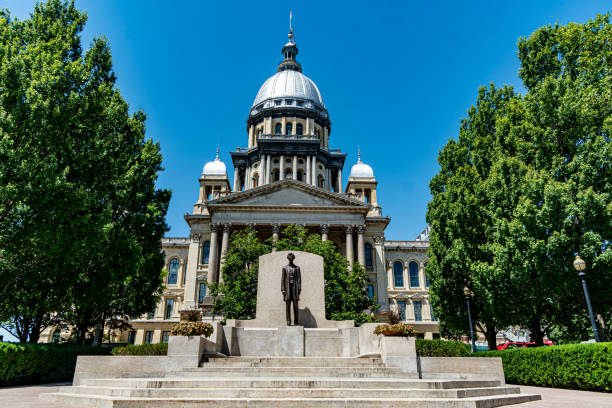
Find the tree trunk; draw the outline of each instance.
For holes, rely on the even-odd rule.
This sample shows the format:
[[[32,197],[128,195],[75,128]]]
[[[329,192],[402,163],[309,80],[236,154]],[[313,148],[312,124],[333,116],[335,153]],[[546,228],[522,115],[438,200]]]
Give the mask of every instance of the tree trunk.
[[[94,336],[92,345],[95,346],[99,346],[101,345],[103,340],[104,324],[104,316],[102,315],[100,319],[97,321],[94,332]]]
[[[33,322],[28,342],[33,343],[38,343],[42,329],[42,325],[44,317],[44,313],[39,311]]]
[[[496,334],[497,334],[496,330],[494,329],[487,329],[486,333],[485,334],[487,341],[489,351],[490,350],[497,350]]]
[[[597,314],[597,315],[596,319],[598,324],[600,341],[605,342],[611,341],[610,340],[610,333],[608,325],[607,325],[605,317],[601,314]]]
[[[538,321],[534,321],[529,325],[529,329],[531,333],[531,341],[535,342],[537,347],[538,346],[543,346],[544,344],[544,336],[545,334],[541,327],[539,320]]]

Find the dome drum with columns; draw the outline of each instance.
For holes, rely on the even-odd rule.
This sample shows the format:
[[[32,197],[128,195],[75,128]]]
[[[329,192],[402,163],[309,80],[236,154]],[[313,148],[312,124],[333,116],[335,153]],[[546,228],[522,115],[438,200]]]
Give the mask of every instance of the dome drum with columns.
[[[287,43],[282,49],[284,60],[278,65],[277,72],[262,85],[250,110],[247,122],[248,144],[231,152],[233,173],[232,186],[225,164],[220,160],[218,149],[215,159],[206,163],[199,179],[199,193],[192,212],[184,215],[191,231],[188,237],[164,238],[162,244],[167,263],[166,288],[155,312],[130,321],[134,333],[119,340],[140,344],[144,342],[161,342],[182,313],[202,313],[204,320],[219,319],[211,315],[211,306],[215,299],[208,294],[208,286],[223,280],[222,270],[225,252],[230,248],[230,232],[247,228],[254,230],[262,241],[271,238],[276,241],[286,226],[296,224],[333,242],[350,264],[357,262],[363,265],[369,277],[367,296],[376,297],[380,305],[378,318],[387,319],[392,304],[402,320],[414,325],[419,335],[429,338],[439,336],[438,324],[430,308],[426,270],[428,242],[421,237],[417,240],[393,241],[385,239],[385,230],[391,220],[383,215],[377,196],[377,182],[372,167],[363,162],[360,151],[343,187],[343,171],[346,155],[339,150],[330,148],[329,141],[331,122],[320,92],[312,80],[302,74],[302,68],[295,58],[298,52],[292,30]]]

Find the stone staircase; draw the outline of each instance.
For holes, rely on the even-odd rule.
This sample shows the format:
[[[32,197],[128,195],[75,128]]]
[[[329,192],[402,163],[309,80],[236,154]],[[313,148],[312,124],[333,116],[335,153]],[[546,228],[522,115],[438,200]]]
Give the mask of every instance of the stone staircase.
[[[41,395],[43,399],[75,406],[104,408],[201,407],[221,408],[230,407],[280,407],[284,408],[311,407],[418,407],[422,408],[437,407],[457,408],[462,407],[489,408],[532,401],[540,399],[537,395],[520,394],[519,387],[505,385],[496,380],[467,380],[463,379],[427,380],[412,378],[398,370],[386,367],[380,357],[366,358],[332,358],[284,357],[266,358],[230,357],[226,358],[211,358],[199,367],[187,368],[172,373],[162,378],[111,378],[85,379],[77,386],[62,387],[59,392]]]

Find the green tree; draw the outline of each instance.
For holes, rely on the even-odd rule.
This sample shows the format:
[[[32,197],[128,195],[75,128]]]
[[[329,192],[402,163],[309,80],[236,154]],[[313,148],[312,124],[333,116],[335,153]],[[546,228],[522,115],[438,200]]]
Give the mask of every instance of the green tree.
[[[22,338],[36,343],[41,330],[56,316],[76,327],[77,341],[84,341],[86,331],[97,321],[123,314],[139,314],[151,309],[161,288],[163,259],[160,240],[167,229],[164,219],[170,196],[168,191],[155,189],[155,182],[161,167],[160,145],[145,139],[145,115],[141,112],[130,114],[128,106],[116,87],[109,44],[104,38],[96,38],[86,52],[82,51],[80,35],[86,21],[86,14],[77,10],[72,2],[50,0],[36,5],[29,19],[21,21],[14,18],[5,10],[0,12],[0,169],[0,321],[20,322]]]
[[[232,235],[232,243],[226,255],[223,271],[223,284],[213,286],[213,295],[223,294],[216,299],[215,310],[224,313],[227,318],[246,319],[254,319],[256,308],[258,261],[259,256],[270,252],[273,246],[280,251],[288,250],[309,252],[323,257],[324,263],[326,318],[334,320],[355,320],[357,324],[374,320],[363,311],[376,306],[376,301],[368,298],[366,288],[368,277],[362,266],[355,262],[350,269],[346,259],[338,252],[334,243],[330,241],[322,241],[319,234],[307,234],[306,230],[298,226],[290,225],[282,231],[280,239],[275,243],[270,239],[264,243],[260,243],[255,232],[247,230],[236,232]]]
[[[530,36],[519,40],[520,75],[529,90],[523,99],[500,89],[480,90],[477,103],[462,123],[458,141],[450,140],[439,155],[440,171],[430,183],[433,198],[428,207],[428,222],[432,225],[429,271],[432,281],[431,296],[444,329],[461,330],[461,315],[453,306],[459,306],[458,285],[465,281],[475,292],[476,319],[488,326],[492,324],[500,328],[508,324],[518,324],[529,328],[535,341],[541,344],[545,335],[553,330],[565,339],[573,332],[579,340],[586,334],[577,335],[587,318],[579,281],[572,267],[573,258],[577,252],[590,263],[589,281],[606,283],[611,279],[610,250],[612,214],[610,162],[612,157],[609,135],[612,121],[611,29],[608,14],[585,24],[543,27]],[[592,290],[593,304],[605,329],[611,319],[612,295],[606,285],[594,284]],[[491,347],[493,338],[487,335]]]

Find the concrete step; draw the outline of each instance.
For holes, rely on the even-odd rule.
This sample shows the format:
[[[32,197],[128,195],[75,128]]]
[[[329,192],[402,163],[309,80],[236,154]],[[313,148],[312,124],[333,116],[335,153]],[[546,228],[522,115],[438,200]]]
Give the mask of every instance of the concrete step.
[[[177,372],[177,375],[187,377],[191,376],[208,377],[273,377],[277,376],[288,377],[296,376],[333,377],[350,377],[354,378],[371,377],[385,377],[408,378],[414,378],[416,374],[405,373],[398,369],[383,367],[276,367],[272,366],[266,367],[227,367],[223,366],[207,367],[200,367],[186,368]]]
[[[211,358],[207,361],[202,363],[202,367],[215,367],[219,366],[224,367],[268,367],[272,366],[277,367],[377,367],[385,367],[381,358],[332,358],[296,357],[280,357],[259,358],[237,357],[229,357],[227,358]]]
[[[308,398],[165,398],[127,398],[109,397],[81,394],[58,393],[42,394],[42,398],[49,401],[83,407],[110,408],[230,408],[257,408],[261,407],[274,408],[284,408],[288,407],[297,408],[337,408],[358,407],[401,408],[489,408],[538,400],[538,395],[521,394],[457,399],[451,398],[351,398],[322,398],[318,399]]]
[[[80,385],[84,386],[134,388],[264,388],[278,388],[282,389],[297,388],[341,388],[358,389],[362,388],[369,389],[445,389],[498,387],[502,385],[498,380],[440,380],[434,379],[430,380],[397,378],[337,378],[301,377],[245,378],[238,377],[227,379],[216,377],[164,377],[162,378],[129,378],[107,379],[84,379]]]
[[[463,389],[377,389],[365,388],[361,389],[347,388],[215,388],[141,388],[119,387],[78,386],[74,387],[61,387],[58,392],[65,394],[93,395],[110,397],[155,398],[284,398],[288,396],[295,398],[432,398],[467,398],[498,395],[508,395],[521,393],[519,387],[513,386],[507,386]]]

